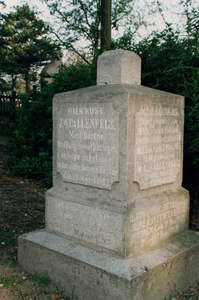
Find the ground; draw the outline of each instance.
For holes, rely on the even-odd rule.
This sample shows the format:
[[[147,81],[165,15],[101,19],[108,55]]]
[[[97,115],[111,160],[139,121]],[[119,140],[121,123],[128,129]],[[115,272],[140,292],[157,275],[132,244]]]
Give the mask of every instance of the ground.
[[[3,161],[3,157],[9,155],[9,151],[7,149],[6,143],[0,139],[0,300],[34,300],[40,300],[49,299],[53,300],[58,299],[74,299],[64,293],[64,291],[58,292],[58,287],[52,284],[47,274],[36,274],[32,276],[26,273],[17,263],[17,239],[20,234],[36,230],[44,227],[44,220],[45,204],[44,195],[47,188],[39,179],[26,179],[16,176],[10,176]]]
[[[39,179],[25,179],[21,177],[9,175],[2,158],[9,155],[7,144],[4,139],[0,138],[0,226],[0,300],[45,300],[49,299],[51,300],[62,299],[66,300],[73,299],[72,295],[66,295],[64,291],[60,291],[56,286],[51,283],[48,274],[36,274],[32,276],[26,273],[17,263],[17,238],[20,234],[38,229],[44,227],[44,222],[45,204],[44,195],[47,188]],[[191,198],[190,223],[190,228],[194,230],[199,230],[199,185],[197,180],[199,176],[190,176],[187,171],[183,185],[190,190]],[[199,278],[193,285],[189,287],[185,293],[173,296],[172,300],[175,299],[184,300],[186,299],[199,300]]]

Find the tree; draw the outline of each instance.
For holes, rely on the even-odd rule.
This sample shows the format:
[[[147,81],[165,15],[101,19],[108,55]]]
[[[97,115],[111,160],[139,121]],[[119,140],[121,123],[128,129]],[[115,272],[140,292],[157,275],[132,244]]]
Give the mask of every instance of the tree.
[[[35,80],[35,69],[52,59],[57,57],[56,52],[60,47],[49,38],[49,27],[45,24],[43,20],[37,18],[36,13],[26,4],[21,7],[19,6],[15,7],[15,11],[8,14],[1,15],[0,35],[1,37],[0,42],[2,46],[0,52],[1,68],[2,72],[12,75],[13,80],[15,77],[14,75],[22,74],[26,84],[26,91],[30,90],[30,80]]]
[[[4,9],[6,6],[4,1],[0,1],[0,4]],[[1,13],[0,12],[0,14],[1,14]]]
[[[135,45],[131,45],[130,49],[136,52],[142,58],[142,83],[143,85],[181,95],[185,96],[185,124],[184,151],[185,163],[188,165],[195,164],[199,165],[199,46],[199,35],[196,35],[195,29],[188,31],[186,37],[182,37],[179,32],[175,32],[170,26],[167,29],[160,33],[154,33],[151,38],[147,38]]]
[[[19,174],[31,178],[40,176],[46,183],[52,184],[52,99],[54,94],[94,85],[96,81],[95,75],[92,71],[91,66],[81,61],[76,64],[69,64],[71,65],[61,67],[58,74],[53,74],[53,81],[44,88],[37,92],[37,98],[40,101],[35,101],[29,102],[29,95],[25,94],[20,94],[20,101],[23,103],[20,109],[20,114],[17,120],[17,126],[16,126],[12,136],[12,153],[7,160],[7,166],[12,173]]]
[[[111,27],[112,31],[118,30],[122,22],[127,31],[130,29],[133,33],[137,32],[138,28],[144,24],[145,24],[141,10],[134,10],[134,5],[136,0],[81,0],[44,0],[48,6],[52,15],[56,17],[55,22],[51,28],[52,32],[55,34],[58,40],[64,48],[76,52],[85,62],[90,63],[90,62],[84,48],[89,48],[90,57],[95,58],[100,53],[100,49],[109,45],[110,35],[110,30],[106,28],[110,27],[110,7],[112,1],[111,18]],[[101,24],[101,19],[106,22],[106,17],[102,18],[107,11],[109,16],[108,27],[104,23]],[[108,40],[103,38],[104,33],[109,35]],[[79,42],[81,42],[82,47],[81,48]]]
[[[110,49],[111,39],[111,2],[113,1],[109,0],[101,0],[101,51]]]

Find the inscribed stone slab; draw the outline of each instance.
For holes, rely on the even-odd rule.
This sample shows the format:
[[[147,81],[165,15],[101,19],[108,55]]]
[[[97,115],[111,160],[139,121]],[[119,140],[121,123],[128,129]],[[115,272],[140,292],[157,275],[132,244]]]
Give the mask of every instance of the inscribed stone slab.
[[[46,200],[46,225],[47,231],[54,232],[58,232],[64,235],[74,237],[93,244],[112,250],[119,252],[122,252],[124,246],[123,243],[123,237],[124,225],[123,214],[102,209],[86,205],[82,205],[81,203],[70,202],[59,198],[55,198],[47,195]]]
[[[182,140],[183,136],[182,132],[183,126],[179,106],[170,104],[153,102],[148,103],[146,102],[141,104],[139,111],[135,115],[135,162],[134,181],[138,182],[141,190],[165,184],[174,182],[177,175],[180,171],[182,160]]]
[[[105,103],[101,104],[93,103],[64,103],[63,107],[57,112],[57,170],[61,175],[64,181],[101,188],[110,190],[113,183],[119,180],[119,112],[115,111],[111,103]]]
[[[127,242],[128,246],[127,252],[129,255],[138,253],[142,251],[150,248],[163,242],[176,235],[188,230],[189,226],[189,193],[185,190],[181,188],[180,190],[167,192],[161,195],[154,197],[149,197],[146,204],[136,207],[129,214],[128,222],[129,226],[128,233],[129,238]]]

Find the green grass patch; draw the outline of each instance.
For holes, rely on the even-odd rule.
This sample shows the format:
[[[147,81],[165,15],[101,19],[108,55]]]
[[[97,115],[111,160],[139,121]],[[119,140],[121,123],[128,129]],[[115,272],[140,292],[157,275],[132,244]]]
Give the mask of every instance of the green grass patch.
[[[2,276],[0,278],[0,283],[4,285],[2,286],[9,287],[11,286],[12,288],[15,284],[19,284],[23,281],[17,280],[15,280],[15,276],[13,276],[5,278]]]
[[[12,245],[13,243],[13,233],[12,233],[8,231],[0,230],[0,235],[1,245]]]
[[[48,285],[51,283],[51,279],[49,277],[48,272],[46,272],[43,274],[41,274],[37,272],[34,272],[36,273],[32,276],[33,280],[39,284],[47,286]]]

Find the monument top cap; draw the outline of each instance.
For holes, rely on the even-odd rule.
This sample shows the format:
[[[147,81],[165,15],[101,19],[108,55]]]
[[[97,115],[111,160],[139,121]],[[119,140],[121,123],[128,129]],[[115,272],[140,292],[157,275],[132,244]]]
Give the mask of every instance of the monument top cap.
[[[141,59],[135,52],[120,49],[116,50],[107,51],[103,53],[98,57],[97,68],[97,85],[108,84],[122,84],[141,85]]]

